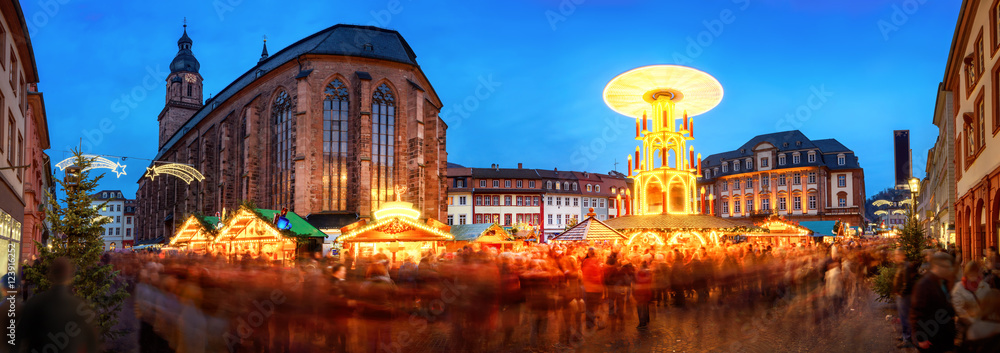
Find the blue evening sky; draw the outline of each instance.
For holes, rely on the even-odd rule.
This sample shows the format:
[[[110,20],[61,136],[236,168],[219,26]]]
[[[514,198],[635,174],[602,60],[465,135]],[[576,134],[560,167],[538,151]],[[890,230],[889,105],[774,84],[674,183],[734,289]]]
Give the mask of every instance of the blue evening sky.
[[[722,104],[697,119],[695,149],[705,155],[734,149],[755,135],[798,128],[812,139],[835,138],[856,152],[865,171],[868,195],[892,185],[892,129],[910,129],[916,175],[923,176],[927,152],[938,134],[931,122],[936,89],[942,78],[961,0],[691,0],[677,1],[591,0],[431,1],[270,1],[248,0],[151,1],[22,0],[29,24],[50,126],[53,160],[60,161],[82,138],[85,152],[136,158],[125,160],[127,175],[105,177],[101,189],[121,189],[131,198],[148,161],[157,152],[157,116],[164,104],[164,81],[186,16],[195,54],[200,62],[206,96],[220,90],[257,62],[264,34],[272,53],[306,36],[338,23],[370,24],[398,30],[418,55],[417,60],[446,106],[441,115],[448,125],[449,162],[482,168],[498,162],[502,167],[551,168],[599,172],[624,169],[624,158],[635,146],[633,121],[606,108],[601,96],[605,84],[620,72],[650,64],[685,64],[713,74],[726,89]],[[823,99],[809,98],[821,91]]]

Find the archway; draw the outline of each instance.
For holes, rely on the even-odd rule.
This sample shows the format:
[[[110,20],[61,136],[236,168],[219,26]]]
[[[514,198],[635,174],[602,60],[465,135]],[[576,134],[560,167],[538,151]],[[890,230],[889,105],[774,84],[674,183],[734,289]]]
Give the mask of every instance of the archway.
[[[976,209],[975,216],[972,220],[973,222],[973,234],[972,232],[973,240],[972,242],[973,246],[970,259],[979,259],[984,256],[983,251],[986,247],[987,213],[984,200],[981,199],[976,202],[975,211]]]
[[[646,248],[653,246],[660,246],[665,244],[663,239],[658,233],[648,232],[641,232],[633,234],[629,239],[628,246],[631,250],[633,247]]]
[[[988,246],[997,247],[1000,242],[1000,190],[998,190],[993,197],[990,209],[990,221],[991,223],[989,228],[993,233],[989,235]]]
[[[962,235],[963,244],[961,248],[963,252],[963,259],[966,260],[971,258],[972,248],[973,250],[972,241],[972,209],[966,205],[964,215],[961,219],[962,225],[963,226]]]
[[[686,212],[685,206],[687,203],[688,196],[686,192],[686,186],[683,180],[678,176],[674,176],[670,181],[669,186],[668,201],[669,207],[668,209],[670,213],[681,213]]]
[[[645,197],[646,213],[652,214],[661,213],[665,210],[663,201],[665,191],[660,180],[654,176],[647,181]]]

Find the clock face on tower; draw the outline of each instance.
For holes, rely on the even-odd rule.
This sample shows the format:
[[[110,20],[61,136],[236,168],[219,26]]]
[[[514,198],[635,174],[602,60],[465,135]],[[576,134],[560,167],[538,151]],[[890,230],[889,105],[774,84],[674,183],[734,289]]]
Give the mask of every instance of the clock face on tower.
[[[196,81],[196,77],[193,75],[185,75],[185,81],[190,83],[194,83]]]

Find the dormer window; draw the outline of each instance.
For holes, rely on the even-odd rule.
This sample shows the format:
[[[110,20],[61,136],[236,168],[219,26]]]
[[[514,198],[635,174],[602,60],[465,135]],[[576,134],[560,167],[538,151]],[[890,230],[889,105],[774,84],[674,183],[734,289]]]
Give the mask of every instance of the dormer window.
[[[578,189],[578,183],[574,182],[572,185],[573,189],[573,191],[577,191]]]
[[[793,158],[792,163],[797,165],[798,164],[801,162],[800,154],[796,153],[797,154],[793,154]]]
[[[801,146],[801,141],[796,141],[796,146]]]
[[[778,165],[780,166],[784,166],[786,163],[786,155],[784,154],[779,154],[778,159]]]
[[[586,191],[588,192],[592,192],[593,190],[593,186],[591,184],[587,184],[586,187]]]
[[[842,166],[846,164],[846,156],[843,154],[838,154],[838,165]]]
[[[728,163],[723,163],[722,166],[722,172],[724,173],[728,172]]]
[[[599,192],[598,193],[600,192],[600,187],[601,186],[597,185],[595,187],[595,192]]]
[[[741,154],[745,154],[746,153],[746,149],[741,149],[740,152]]]
[[[740,165],[739,161],[733,161],[733,170],[735,171],[739,171],[740,169]]]
[[[810,151],[808,154],[807,159],[809,163],[814,163],[816,160],[816,155],[814,151]]]
[[[611,187],[611,189],[610,190],[612,194],[616,193],[616,189],[615,187]]]
[[[753,160],[749,158],[745,160],[746,164],[746,169],[748,170],[752,170],[753,168]]]

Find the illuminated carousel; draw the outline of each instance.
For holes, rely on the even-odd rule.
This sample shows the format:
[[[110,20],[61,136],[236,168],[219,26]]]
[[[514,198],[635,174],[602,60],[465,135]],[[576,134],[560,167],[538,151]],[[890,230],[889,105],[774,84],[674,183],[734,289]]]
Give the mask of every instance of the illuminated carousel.
[[[373,220],[364,219],[341,228],[341,234],[335,241],[342,243],[346,251],[351,251],[356,256],[366,257],[378,253],[390,252],[395,261],[396,254],[401,252],[414,256],[419,256],[425,252],[434,252],[444,248],[444,242],[455,240],[454,236],[450,233],[450,226],[432,218],[428,218],[422,221],[420,211],[414,209],[412,203],[401,201],[400,197],[405,191],[405,187],[396,186],[396,200],[392,202],[387,202],[379,209],[373,212]]]
[[[745,229],[750,225],[705,214],[707,206],[704,190],[697,189],[697,178],[701,176],[701,158],[688,143],[694,140],[692,117],[709,111],[721,102],[723,91],[721,84],[707,73],[688,67],[672,65],[654,65],[633,69],[612,79],[603,92],[605,102],[614,111],[636,119],[636,140],[642,141],[633,154],[628,156],[628,177],[633,179],[634,190],[627,191],[623,204],[627,215],[608,220],[606,224],[628,237],[628,247],[645,247],[671,244],[675,245],[702,246],[718,244],[725,235]]]

